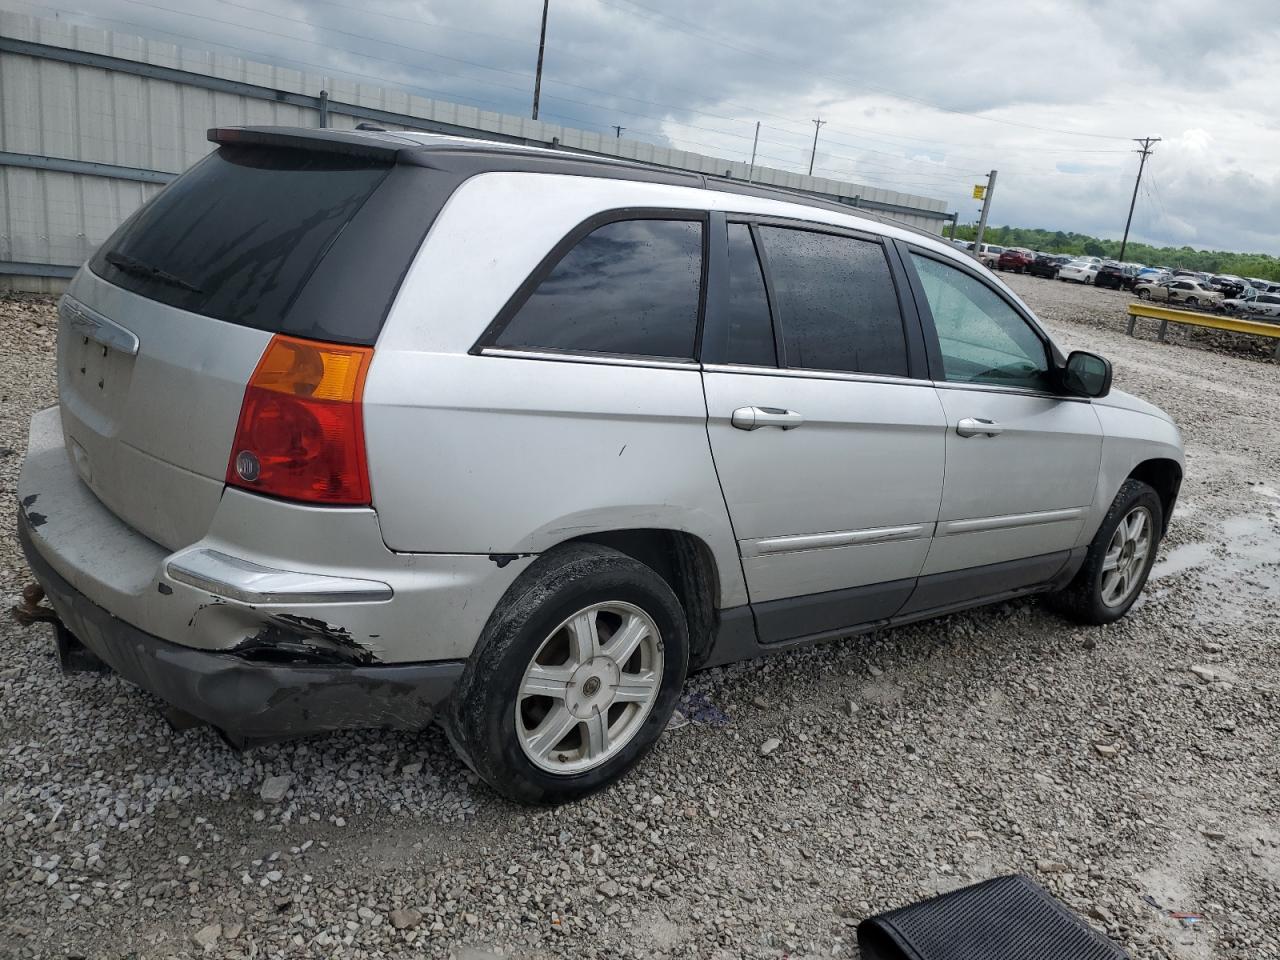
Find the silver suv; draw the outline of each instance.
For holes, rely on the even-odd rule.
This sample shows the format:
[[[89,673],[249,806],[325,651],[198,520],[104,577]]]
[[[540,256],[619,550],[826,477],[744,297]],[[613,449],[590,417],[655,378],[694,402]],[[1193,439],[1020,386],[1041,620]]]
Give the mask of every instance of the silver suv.
[[[64,665],[105,665],[241,744],[350,727],[421,728],[439,718],[462,757],[495,789],[527,802],[571,799],[611,781],[639,761],[666,726],[688,671],[1038,592],[1074,619],[1099,625],[1124,615],[1141,590],[1177,496],[1184,462],[1178,430],[1161,410],[1110,388],[1110,364],[1083,351],[1063,357],[1026,307],[995,277],[944,242],[833,203],[695,174],[432,135],[245,128],[210,131],[219,147],[123,225],[76,277],[62,303],[57,362],[61,404],[35,415],[20,484],[20,533],[30,564],[56,612],[58,646]]]

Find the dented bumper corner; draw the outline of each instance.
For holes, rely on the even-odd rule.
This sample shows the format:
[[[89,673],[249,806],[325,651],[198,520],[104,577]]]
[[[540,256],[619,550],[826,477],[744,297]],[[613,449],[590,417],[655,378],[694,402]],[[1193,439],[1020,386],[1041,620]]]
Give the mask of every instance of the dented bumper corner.
[[[62,622],[83,645],[125,679],[225,732],[232,740],[246,742],[286,738],[345,729],[382,728],[417,730],[430,724],[439,705],[447,700],[463,671],[464,660],[387,664],[323,664],[266,662],[234,653],[198,650],[172,643],[139,630],[91,601],[54,570],[32,543],[31,521],[26,513],[19,513],[19,537],[28,561]]]

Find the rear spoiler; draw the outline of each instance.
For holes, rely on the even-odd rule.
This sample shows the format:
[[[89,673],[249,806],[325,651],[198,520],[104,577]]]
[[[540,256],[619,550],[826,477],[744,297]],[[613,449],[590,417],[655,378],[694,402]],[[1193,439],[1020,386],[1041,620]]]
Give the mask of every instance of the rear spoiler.
[[[215,144],[262,145],[364,157],[393,163],[402,152],[422,150],[421,142],[382,131],[373,132],[287,127],[222,127],[207,130],[207,139]]]

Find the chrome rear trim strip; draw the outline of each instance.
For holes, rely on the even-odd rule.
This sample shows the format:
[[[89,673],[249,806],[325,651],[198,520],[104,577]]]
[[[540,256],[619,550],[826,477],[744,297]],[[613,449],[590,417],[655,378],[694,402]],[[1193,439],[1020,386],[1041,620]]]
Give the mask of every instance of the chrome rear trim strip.
[[[388,601],[393,597],[393,589],[384,582],[282,570],[262,565],[207,548],[201,548],[172,556],[166,563],[166,571],[170,579],[230,599],[252,604],[316,604]]]

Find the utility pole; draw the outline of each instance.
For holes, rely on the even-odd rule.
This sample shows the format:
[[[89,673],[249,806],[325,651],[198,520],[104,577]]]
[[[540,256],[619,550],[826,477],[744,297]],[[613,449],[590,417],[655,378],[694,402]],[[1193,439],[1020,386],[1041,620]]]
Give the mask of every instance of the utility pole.
[[[816,149],[820,127],[828,122],[820,119],[816,119],[811,122],[815,122],[815,133],[808,173],[812,177],[816,153]]]
[[[1152,152],[1151,145],[1161,141],[1161,138],[1134,138],[1134,142],[1140,143],[1143,147],[1137,151],[1140,155],[1140,164],[1136,179],[1119,255],[1118,259],[1123,263],[1126,248],[1128,235],[1136,203],[1137,196],[1146,159]]]
[[[981,247],[997,176],[997,171],[992,170],[989,174],[978,225],[975,236],[973,251],[975,258],[980,258]]]
[[[549,0],[544,0],[542,13],[540,38],[538,52],[532,108],[532,119],[537,121],[539,111],[540,89],[542,77],[548,14]]]
[[[761,122],[757,121],[755,129],[755,133],[753,141],[753,145],[747,180],[751,182],[753,177],[754,167],[754,161],[755,161]]]
[[[620,139],[621,133],[626,127],[619,125],[612,125],[616,133],[616,139]]]

